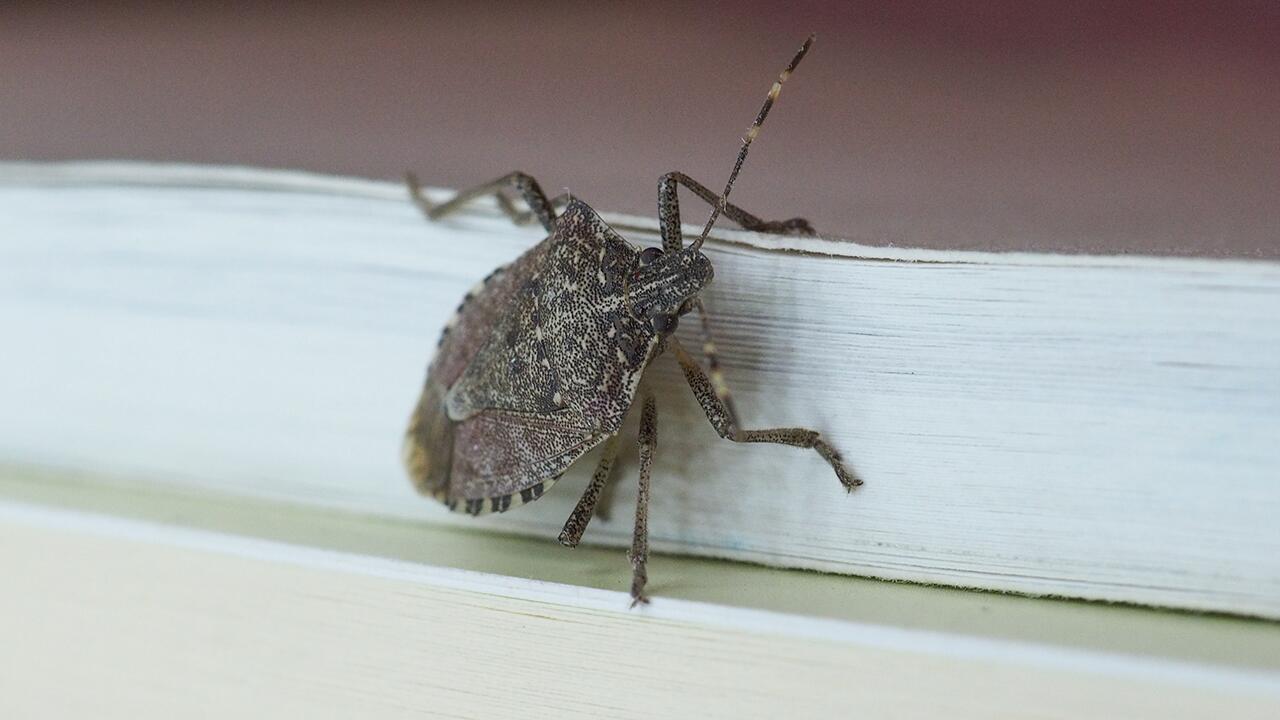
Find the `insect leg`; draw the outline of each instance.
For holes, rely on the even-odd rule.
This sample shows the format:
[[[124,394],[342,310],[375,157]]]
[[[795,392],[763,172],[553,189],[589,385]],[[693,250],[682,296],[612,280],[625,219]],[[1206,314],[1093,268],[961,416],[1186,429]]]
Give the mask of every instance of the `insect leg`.
[[[692,301],[692,307],[697,310],[703,339],[703,353],[708,363],[708,379],[717,397],[723,406],[727,418],[734,426],[738,426],[738,421],[732,398],[719,361],[718,352],[712,336],[708,314],[701,298],[695,297]]]
[[[659,179],[659,219],[664,252],[678,251],[683,244],[678,195],[678,186],[682,185],[713,207],[720,201],[719,196],[697,181],[680,172],[669,172]],[[779,221],[766,221],[734,204],[725,203],[723,214],[744,229],[766,233],[800,235],[815,235],[816,231],[805,218],[795,218]]]
[[[439,204],[432,204],[426,197],[416,176],[411,173],[406,174],[406,181],[412,199],[429,219],[437,220],[458,210],[472,200],[487,195],[494,196],[503,212],[515,222],[521,225],[528,214],[534,215],[548,232],[554,231],[556,216],[552,201],[548,200],[536,180],[522,172],[516,171],[494,180],[459,192],[452,198]],[[529,213],[519,213],[502,191],[510,186],[519,191],[529,207]],[[567,196],[561,201],[567,203]]]
[[[609,521],[612,517],[615,506],[615,494],[617,483],[606,483],[602,491],[595,509],[593,517],[597,517],[602,521]]]
[[[536,215],[532,210],[517,211],[507,198],[503,195],[499,195],[500,199],[499,204],[514,224],[523,226],[535,219]],[[566,192],[552,198],[548,201],[554,214],[565,207],[572,197],[570,193]]]
[[[831,465],[841,483],[849,491],[864,483],[845,466],[839,453],[821,437],[817,431],[801,427],[748,430],[740,428],[730,404],[728,389],[722,378],[718,382],[713,382],[696,362],[672,336],[668,346],[673,348],[689,385],[710,422],[721,437],[739,443],[756,442],[780,444],[813,449]]]
[[[682,185],[713,207],[719,202],[719,196],[695,180],[680,172],[669,172],[659,179],[659,217],[664,252],[678,251],[683,243],[678,195],[678,186]],[[723,214],[744,229],[766,233],[800,235],[813,235],[817,233],[805,218],[795,218],[779,221],[765,221],[738,206],[726,203]]]
[[[560,543],[567,547],[577,547],[583,534],[595,511],[596,506],[610,477],[612,469],[618,453],[617,442],[618,435],[614,434],[605,440],[599,460],[591,481],[564,526],[558,538]]]
[[[639,603],[647,603],[648,599],[644,594],[644,588],[647,582],[648,531],[647,522],[651,473],[654,453],[657,444],[656,433],[656,407],[653,395],[646,392],[639,430],[639,455],[640,463],[636,513],[632,545],[629,556],[633,571],[633,576],[631,589],[632,607]]]

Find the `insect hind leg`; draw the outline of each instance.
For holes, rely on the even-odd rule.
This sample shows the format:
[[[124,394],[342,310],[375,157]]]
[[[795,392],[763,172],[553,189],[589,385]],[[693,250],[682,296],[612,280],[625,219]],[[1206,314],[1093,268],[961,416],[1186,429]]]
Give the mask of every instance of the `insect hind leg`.
[[[661,177],[659,184],[659,219],[664,252],[678,251],[682,247],[683,241],[678,194],[678,188],[682,185],[708,204],[714,207],[720,202],[720,197],[702,184],[681,172],[669,172]],[[744,229],[767,233],[811,236],[817,233],[806,219],[798,217],[780,221],[766,221],[734,204],[725,203],[723,214]]]
[[[429,220],[438,220],[459,210],[471,201],[484,196],[494,197],[503,213],[518,225],[526,224],[531,218],[536,218],[547,232],[554,231],[557,216],[556,207],[566,205],[570,196],[566,193],[549,201],[535,179],[519,170],[486,183],[460,191],[453,198],[435,205],[426,197],[416,176],[412,173],[406,173],[406,182],[412,199]],[[529,209],[526,213],[519,211],[503,191],[512,187],[520,193]]]

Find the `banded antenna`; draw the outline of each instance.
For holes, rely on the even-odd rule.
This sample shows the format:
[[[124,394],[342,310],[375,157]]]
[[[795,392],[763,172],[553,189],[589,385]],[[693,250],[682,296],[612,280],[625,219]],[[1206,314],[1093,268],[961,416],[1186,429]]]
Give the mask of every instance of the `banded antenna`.
[[[746,158],[751,144],[757,136],[764,121],[780,93],[782,86],[807,53],[815,39],[816,34],[811,34],[806,40],[772,86],[755,120],[742,140],[742,146],[724,190],[698,238],[691,246],[695,251],[699,249],[716,221],[725,208],[729,194]]]

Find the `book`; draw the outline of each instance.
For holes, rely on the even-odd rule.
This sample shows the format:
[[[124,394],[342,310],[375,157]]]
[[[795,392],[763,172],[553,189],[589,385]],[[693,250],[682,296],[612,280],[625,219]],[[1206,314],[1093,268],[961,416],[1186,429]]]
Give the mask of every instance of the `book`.
[[[172,717],[177,716],[438,717],[842,717],[851,713],[910,718],[1091,717],[1272,718],[1280,708],[1280,623],[949,589],[684,557],[662,557],[653,602],[634,609],[616,566],[623,552],[598,546],[558,552],[554,541],[471,531],[454,526],[393,519],[154,481],[5,468],[0,469],[0,564],[12,582],[0,596],[0,713],[7,717]]]
[[[720,225],[706,245],[717,277],[705,296],[728,381],[745,427],[807,425],[822,431],[867,482],[848,495],[816,454],[785,447],[734,445],[716,437],[670,358],[660,358],[646,376],[659,401],[659,445],[651,503],[651,580],[659,593],[665,554],[701,556],[891,580],[1280,618],[1280,482],[1280,322],[1280,265],[1269,262],[1123,256],[1003,254],[870,247],[837,239],[762,236]],[[0,464],[13,468],[86,472],[387,518],[554,539],[591,472],[589,455],[538,503],[476,520],[415,495],[400,465],[399,445],[440,330],[469,287],[543,237],[539,229],[516,226],[485,203],[448,222],[427,223],[399,184],[254,169],[120,164],[0,164],[0,327]],[[624,450],[610,521],[594,521],[583,542],[620,548],[629,542],[636,461]],[[604,215],[637,245],[655,245],[657,220]],[[681,327],[688,346],[699,347],[697,327]],[[634,426],[623,431],[624,448],[633,448]]]

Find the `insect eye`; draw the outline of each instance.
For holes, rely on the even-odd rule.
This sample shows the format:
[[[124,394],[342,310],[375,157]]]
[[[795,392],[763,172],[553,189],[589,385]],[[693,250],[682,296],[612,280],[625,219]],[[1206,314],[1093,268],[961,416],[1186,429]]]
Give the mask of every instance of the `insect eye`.
[[[678,325],[679,318],[675,315],[657,315],[652,318],[652,326],[655,331],[662,334],[668,334],[674,332]]]
[[[656,258],[662,254],[662,249],[658,247],[647,247],[639,254],[639,261],[641,265],[650,265]]]

